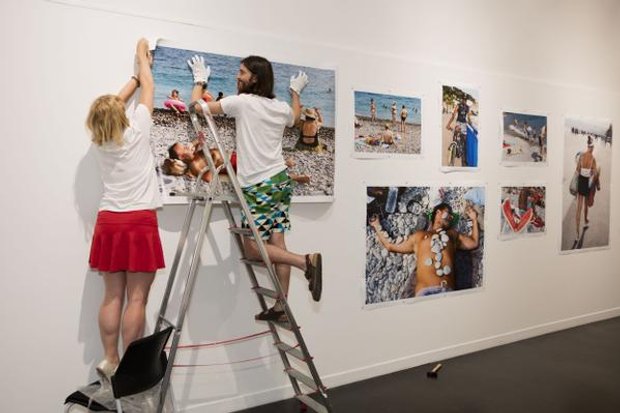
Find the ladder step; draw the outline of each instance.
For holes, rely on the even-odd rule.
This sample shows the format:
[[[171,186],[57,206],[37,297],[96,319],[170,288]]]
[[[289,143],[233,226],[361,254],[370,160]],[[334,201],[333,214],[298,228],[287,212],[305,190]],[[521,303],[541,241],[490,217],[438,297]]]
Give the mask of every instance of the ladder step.
[[[181,197],[185,197],[191,199],[195,199],[199,201],[205,201],[208,197],[209,199],[210,194],[206,192],[202,192],[194,193],[196,192],[178,191],[174,191],[169,194],[170,196]]]
[[[171,322],[167,319],[163,317],[159,317],[160,321],[166,326],[164,327],[172,327],[176,330],[177,329],[175,324]]]
[[[315,391],[319,391],[317,385],[312,378],[301,372],[295,369],[291,368],[285,370],[286,373],[290,376],[302,383],[311,389]]]
[[[264,261],[260,260],[252,260],[245,258],[241,258],[241,262],[245,263],[246,265],[250,265],[260,267],[266,267],[266,265]]]
[[[294,332],[294,328],[292,324],[289,322],[283,322],[271,321],[267,321],[268,323],[273,324],[273,325],[286,330],[289,331]]]
[[[253,289],[255,293],[272,298],[277,300],[281,297],[280,296],[276,291],[261,287],[254,287]]]
[[[296,395],[295,397],[301,402],[312,409],[316,412],[321,413],[329,413],[329,412],[328,408],[323,405],[309,396],[304,394],[300,394],[302,395]]]
[[[287,344],[282,342],[274,343],[274,345],[281,351],[285,352],[290,355],[302,361],[306,361],[308,359],[304,356],[303,352],[298,349]]]
[[[230,227],[229,230],[233,233],[246,236],[251,236],[252,234],[252,232],[250,228],[234,227]]]

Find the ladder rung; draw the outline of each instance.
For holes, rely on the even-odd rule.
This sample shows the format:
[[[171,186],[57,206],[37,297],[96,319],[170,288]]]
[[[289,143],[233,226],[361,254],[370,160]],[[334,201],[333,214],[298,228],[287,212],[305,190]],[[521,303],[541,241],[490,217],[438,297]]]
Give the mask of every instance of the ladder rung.
[[[195,199],[199,201],[204,201],[211,195],[206,192],[199,192],[199,193],[180,191],[174,191],[169,194],[171,196],[180,197],[184,197],[192,199]]]
[[[302,395],[296,395],[295,397],[301,402],[312,409],[316,412],[321,413],[329,413],[329,410],[323,405],[309,396],[304,394],[300,394]]]
[[[288,375],[301,382],[305,385],[311,389],[315,391],[319,391],[317,385],[312,378],[297,370],[292,368],[290,368],[285,370],[285,371]]]
[[[274,343],[274,345],[280,350],[302,361],[306,361],[308,359],[304,356],[303,352],[298,349],[287,344],[282,342]]]
[[[173,327],[176,331],[176,325],[171,322],[165,318],[163,317],[161,317],[159,318],[162,323],[166,325],[166,327]]]
[[[266,265],[264,261],[260,260],[251,260],[246,258],[242,258],[241,261],[242,262],[248,265],[256,266],[261,267],[266,267]]]
[[[258,294],[272,298],[277,300],[281,297],[280,296],[276,291],[261,287],[254,287],[253,290]]]
[[[250,228],[234,227],[230,227],[229,230],[233,233],[246,236],[251,236],[252,234],[252,232]]]
[[[276,326],[284,329],[290,331],[294,331],[293,325],[289,322],[288,322],[268,321],[267,322],[272,324]]]

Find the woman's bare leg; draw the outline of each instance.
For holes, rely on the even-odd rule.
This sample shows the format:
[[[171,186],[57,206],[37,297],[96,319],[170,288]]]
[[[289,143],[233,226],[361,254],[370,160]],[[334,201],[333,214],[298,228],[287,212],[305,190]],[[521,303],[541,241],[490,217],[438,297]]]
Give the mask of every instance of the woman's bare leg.
[[[120,272],[110,273],[108,272],[102,272],[105,288],[104,298],[100,307],[98,321],[105,359],[112,364],[118,364],[119,360],[118,344],[122,310],[124,301],[126,281],[126,272]]]
[[[127,306],[123,315],[122,331],[122,335],[124,350],[132,342],[143,336],[145,324],[145,309],[148,299],[149,291],[154,279],[155,272],[146,273],[144,272],[133,272],[127,274]]]
[[[580,219],[582,208],[584,197],[580,194],[578,194],[577,197],[576,219],[576,234],[577,234],[576,238],[579,239],[580,233]]]

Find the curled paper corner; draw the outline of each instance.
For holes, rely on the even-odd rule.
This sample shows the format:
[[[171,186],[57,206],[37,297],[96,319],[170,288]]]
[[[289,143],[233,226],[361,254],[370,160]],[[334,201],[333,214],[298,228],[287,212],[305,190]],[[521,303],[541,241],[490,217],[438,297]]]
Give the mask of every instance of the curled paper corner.
[[[156,49],[158,43],[162,40],[163,40],[161,36],[157,36],[152,35],[148,36],[143,36],[147,39],[149,46],[149,50],[152,51]]]

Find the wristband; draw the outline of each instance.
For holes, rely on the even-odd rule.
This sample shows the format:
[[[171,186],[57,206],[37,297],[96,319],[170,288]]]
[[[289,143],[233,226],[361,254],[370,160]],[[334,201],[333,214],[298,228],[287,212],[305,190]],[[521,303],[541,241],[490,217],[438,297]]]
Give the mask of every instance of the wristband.
[[[138,87],[140,87],[140,81],[138,77],[134,75],[132,75],[131,78],[132,79],[136,81]]]

